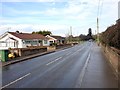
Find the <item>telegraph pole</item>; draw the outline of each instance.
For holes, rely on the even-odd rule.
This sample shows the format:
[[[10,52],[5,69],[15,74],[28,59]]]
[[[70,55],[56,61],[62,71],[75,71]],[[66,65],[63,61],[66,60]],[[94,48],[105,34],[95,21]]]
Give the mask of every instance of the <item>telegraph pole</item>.
[[[70,42],[72,42],[72,26],[70,26]]]
[[[99,47],[99,20],[97,16],[97,41]]]
[[[72,26],[70,26],[70,32],[72,36]]]

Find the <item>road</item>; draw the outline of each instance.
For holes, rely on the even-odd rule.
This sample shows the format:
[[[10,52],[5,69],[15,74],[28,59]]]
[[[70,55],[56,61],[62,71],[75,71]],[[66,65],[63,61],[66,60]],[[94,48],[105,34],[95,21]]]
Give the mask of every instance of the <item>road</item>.
[[[70,48],[58,51],[53,53],[38,57],[25,61],[10,65],[2,68],[2,88],[116,88],[118,87],[117,82],[118,82],[112,70],[105,57],[102,53],[99,47],[93,42],[85,42],[85,43],[78,45],[74,46]]]

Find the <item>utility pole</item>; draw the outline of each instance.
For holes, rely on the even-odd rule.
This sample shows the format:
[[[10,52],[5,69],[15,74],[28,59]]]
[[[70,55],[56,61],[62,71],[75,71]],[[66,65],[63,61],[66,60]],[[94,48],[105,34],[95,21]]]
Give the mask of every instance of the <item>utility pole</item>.
[[[97,42],[99,47],[99,41],[100,43],[99,38],[99,20],[97,16]]]
[[[72,36],[72,26],[70,26],[70,32]]]
[[[72,42],[72,26],[70,26],[70,42]]]

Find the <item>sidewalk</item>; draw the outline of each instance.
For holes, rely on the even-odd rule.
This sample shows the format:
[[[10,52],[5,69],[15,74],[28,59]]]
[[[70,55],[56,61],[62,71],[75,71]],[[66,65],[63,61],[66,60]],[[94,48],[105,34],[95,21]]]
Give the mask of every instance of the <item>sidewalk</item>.
[[[99,47],[94,43],[95,45],[93,46],[96,46],[91,48],[91,49],[89,62],[87,68],[85,72],[85,74],[82,81],[82,88],[118,88],[118,80],[116,76],[114,71],[113,70],[113,69],[110,64],[107,60],[100,47]]]

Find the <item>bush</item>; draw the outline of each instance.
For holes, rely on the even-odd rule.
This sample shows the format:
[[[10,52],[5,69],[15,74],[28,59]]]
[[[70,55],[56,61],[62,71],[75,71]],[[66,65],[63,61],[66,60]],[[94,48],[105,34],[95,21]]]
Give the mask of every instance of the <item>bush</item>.
[[[120,20],[117,20],[116,24],[109,27],[108,27],[106,31],[101,34],[100,38],[102,43],[106,44],[106,45],[114,47],[120,49]]]

